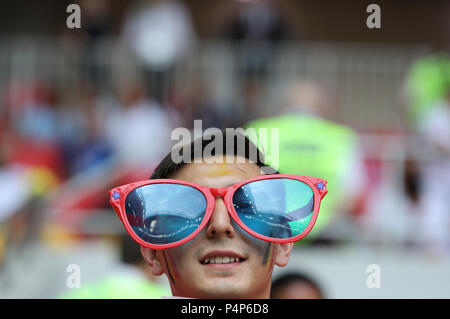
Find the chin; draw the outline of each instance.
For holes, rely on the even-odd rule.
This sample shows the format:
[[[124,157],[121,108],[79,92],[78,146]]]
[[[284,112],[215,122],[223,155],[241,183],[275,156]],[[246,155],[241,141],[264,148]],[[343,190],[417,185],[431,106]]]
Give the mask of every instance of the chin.
[[[248,289],[242,285],[238,285],[232,282],[226,282],[218,283],[216,282],[198,289],[197,293],[195,298],[210,299],[234,299],[249,298]]]

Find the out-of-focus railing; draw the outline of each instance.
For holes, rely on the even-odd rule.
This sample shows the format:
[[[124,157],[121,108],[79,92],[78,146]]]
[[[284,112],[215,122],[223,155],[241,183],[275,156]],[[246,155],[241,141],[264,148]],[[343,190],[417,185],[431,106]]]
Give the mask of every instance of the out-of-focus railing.
[[[247,79],[248,74],[247,69],[260,62],[259,79],[262,86],[261,108],[264,114],[274,114],[281,105],[286,88],[290,82],[299,78],[314,80],[325,86],[332,98],[334,108],[332,118],[337,121],[358,128],[373,130],[383,129],[400,130],[405,127],[405,104],[402,98],[405,77],[411,62],[427,53],[428,47],[423,45],[328,43],[306,42],[279,43],[275,45],[263,44],[240,44],[217,40],[205,40],[197,43],[190,53],[176,63],[173,69],[173,76],[160,85],[167,87],[174,85],[176,90],[195,85],[203,85],[206,91],[218,105],[224,107],[220,111],[225,114],[233,112],[238,115],[243,112],[242,85]],[[35,38],[20,38],[8,39],[2,38],[0,42],[0,88],[4,88],[13,81],[36,79],[43,81],[58,90],[67,90],[83,80],[88,69],[96,74],[95,80],[101,89],[110,90],[123,78],[128,74],[133,74],[141,77],[145,76],[142,62],[138,61],[122,43],[116,39],[105,40],[88,47],[75,43],[65,42],[61,39]]]

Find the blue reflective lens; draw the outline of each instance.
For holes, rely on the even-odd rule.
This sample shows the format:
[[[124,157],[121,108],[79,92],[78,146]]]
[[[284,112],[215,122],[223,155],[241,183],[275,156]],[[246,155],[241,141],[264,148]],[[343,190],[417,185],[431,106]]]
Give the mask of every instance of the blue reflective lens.
[[[129,193],[125,200],[126,216],[134,232],[143,240],[149,243],[162,245],[176,242],[185,238],[192,234],[200,225],[204,217],[207,205],[205,196],[198,190],[192,187],[186,185],[172,184],[152,184],[139,187]]]
[[[293,237],[303,232],[309,224],[313,214],[314,208],[314,197],[312,189],[305,183],[297,180],[286,178],[279,178],[256,181],[246,184],[236,190],[233,196],[233,204],[238,216],[245,225],[254,231],[262,235],[273,238],[288,238]]]

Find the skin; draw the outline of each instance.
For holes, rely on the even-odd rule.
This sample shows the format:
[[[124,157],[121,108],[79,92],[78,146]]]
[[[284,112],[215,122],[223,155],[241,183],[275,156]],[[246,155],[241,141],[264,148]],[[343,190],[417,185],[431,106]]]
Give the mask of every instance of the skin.
[[[275,265],[282,267],[288,263],[293,244],[289,243],[276,244],[267,242],[251,236],[234,223],[225,206],[223,198],[216,198],[214,211],[207,225],[195,238],[181,246],[164,250],[157,250],[141,247],[142,254],[154,275],[166,274],[169,279],[173,296],[196,298],[269,298],[272,272]],[[186,164],[170,178],[183,180],[212,188],[222,188],[258,176],[263,175],[259,167],[253,163],[246,162],[237,164],[238,157],[235,163],[210,163]],[[205,255],[214,251],[231,251],[243,257],[244,261],[226,265],[205,265],[200,262]]]

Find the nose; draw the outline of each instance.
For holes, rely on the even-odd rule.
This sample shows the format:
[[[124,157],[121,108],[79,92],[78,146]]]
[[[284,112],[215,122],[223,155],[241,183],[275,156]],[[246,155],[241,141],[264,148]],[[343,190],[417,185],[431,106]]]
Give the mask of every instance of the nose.
[[[206,230],[208,238],[218,238],[224,236],[230,238],[234,237],[234,228],[232,224],[232,219],[228,212],[223,199],[221,196],[216,199],[215,207],[210,220],[207,226]]]

